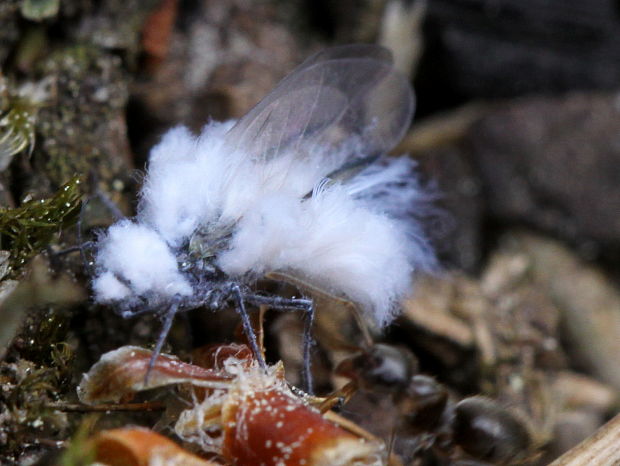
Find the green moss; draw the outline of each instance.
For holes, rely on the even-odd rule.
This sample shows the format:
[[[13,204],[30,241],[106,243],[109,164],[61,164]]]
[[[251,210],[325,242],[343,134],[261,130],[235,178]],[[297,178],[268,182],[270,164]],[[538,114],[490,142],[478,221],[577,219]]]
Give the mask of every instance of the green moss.
[[[7,104],[7,108],[5,112],[0,112],[0,172],[8,167],[14,155],[26,150],[31,153],[34,146],[35,138],[35,119],[37,106],[24,99],[10,99]]]
[[[72,224],[77,218],[81,204],[80,179],[76,176],[58,190],[55,195],[47,199],[27,201],[17,208],[13,209],[0,209],[0,249],[9,251],[10,255],[9,261],[10,265],[9,276],[14,277],[18,274],[21,268],[28,260],[48,246],[60,230]]]

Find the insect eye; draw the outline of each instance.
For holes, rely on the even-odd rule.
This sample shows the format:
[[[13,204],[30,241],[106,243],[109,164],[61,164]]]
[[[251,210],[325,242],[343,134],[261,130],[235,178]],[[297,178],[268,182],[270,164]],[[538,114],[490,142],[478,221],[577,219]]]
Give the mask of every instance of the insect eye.
[[[418,370],[418,362],[414,355],[409,351],[403,348],[398,348],[390,345],[376,344],[371,350],[363,359],[365,376],[369,383],[373,384],[375,388],[382,388],[391,391],[404,389],[407,385],[412,376]]]

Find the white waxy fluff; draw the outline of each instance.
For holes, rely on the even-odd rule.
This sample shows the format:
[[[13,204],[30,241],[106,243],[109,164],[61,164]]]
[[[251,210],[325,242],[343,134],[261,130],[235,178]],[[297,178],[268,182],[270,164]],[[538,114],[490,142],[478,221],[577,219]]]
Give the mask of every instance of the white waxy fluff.
[[[179,272],[176,259],[167,245],[156,232],[146,226],[125,220],[110,227],[106,235],[101,241],[97,256],[97,264],[102,272],[95,280],[93,286],[97,300],[103,302],[130,299],[135,296],[152,295],[156,296],[191,295],[192,289],[185,277]],[[121,282],[117,277],[122,277],[125,283]]]
[[[412,273],[417,270],[427,270],[434,265],[433,255],[416,222],[403,212],[425,201],[425,195],[411,176],[413,164],[408,158],[394,158],[381,165],[373,165],[344,185],[337,184],[316,192],[307,200],[302,199],[338,162],[318,164],[302,164],[284,156],[266,164],[256,164],[239,153],[229,153],[220,139],[231,123],[210,123],[199,138],[193,137],[186,128],[173,128],[152,151],[138,215],[139,223],[125,221],[111,227],[99,248],[97,263],[101,272],[94,285],[97,301],[125,300],[130,294],[146,295],[150,292],[165,296],[192,294],[191,286],[179,271],[172,250],[182,245],[200,225],[237,222],[229,248],[220,255],[218,265],[231,276],[258,276],[271,271],[293,272],[333,293],[343,295],[361,304],[381,326],[393,318],[399,300],[410,289]],[[117,280],[114,275],[125,277],[126,285]]]
[[[221,123],[213,122],[205,127],[200,137],[194,138],[185,127],[172,128],[152,150],[148,172],[142,194],[139,216],[140,221],[155,228],[170,245],[180,245],[198,226],[218,221],[224,223],[237,221],[253,208],[256,201],[273,194],[301,197],[313,189],[315,183],[339,165],[341,157],[332,153],[330,159],[322,163],[316,157],[306,161],[298,161],[294,152],[283,155],[263,164],[253,163],[243,152],[230,150],[223,139],[233,122]]]
[[[118,301],[132,298],[132,293],[131,289],[120,281],[113,273],[107,270],[101,274],[93,281],[93,289],[98,300],[102,302],[109,302]]]
[[[370,211],[348,196],[343,187],[335,187],[302,202],[298,199],[277,196],[262,199],[255,209],[243,218],[233,239],[231,249],[223,254],[219,262],[224,271],[233,275],[239,275],[251,270],[260,273],[272,271],[291,271],[337,295],[343,294],[369,311],[381,326],[389,321],[396,308],[397,300],[409,290],[413,268],[408,259],[407,246],[409,242],[404,230],[397,223],[382,215]]]
[[[210,265],[218,266],[231,280],[247,285],[267,272],[285,272],[358,303],[381,326],[393,319],[401,299],[409,292],[413,273],[434,268],[436,262],[418,218],[427,214],[429,199],[414,176],[414,163],[406,158],[382,158],[355,175],[338,169],[351,170],[354,164],[388,152],[400,139],[410,123],[414,102],[409,83],[394,70],[386,50],[372,45],[354,45],[325,50],[305,61],[239,122],[209,123],[196,138],[184,127],[172,128],[151,151],[147,175],[142,190],[136,220],[115,224],[100,243],[97,255],[97,277],[93,285],[97,301],[139,302],[138,297],[168,299],[178,295],[201,299],[215,279],[187,254],[189,241],[199,230],[198,241],[208,242],[211,234],[216,241],[208,245]],[[333,183],[324,183],[337,170]],[[180,271],[178,261],[185,261],[184,272]]]

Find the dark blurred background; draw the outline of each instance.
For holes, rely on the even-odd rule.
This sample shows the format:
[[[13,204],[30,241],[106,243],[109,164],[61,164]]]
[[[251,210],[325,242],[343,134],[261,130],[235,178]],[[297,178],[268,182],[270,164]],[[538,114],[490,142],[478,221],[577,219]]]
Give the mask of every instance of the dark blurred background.
[[[441,213],[427,222],[443,264],[444,273],[419,285],[414,299],[404,305],[404,317],[387,333],[387,340],[408,345],[420,354],[422,368],[449,384],[456,393],[485,393],[520,407],[537,421],[552,458],[589,434],[617,409],[620,369],[620,2],[618,0],[0,0],[0,208],[17,208],[24,200],[49,197],[74,174],[85,175],[85,195],[101,189],[129,215],[150,148],[167,128],[184,123],[197,132],[210,119],[239,118],[309,54],[336,43],[379,42],[393,49],[397,66],[411,79],[417,95],[417,111],[410,132],[394,152],[408,153],[419,161],[421,176],[437,195]],[[137,328],[132,322],[115,320],[81,297],[80,312],[40,302],[33,306],[33,322],[41,322],[40,308],[66,324],[63,331],[48,338],[53,343],[67,340],[77,353],[73,382],[104,351],[132,341],[147,345],[153,338],[151,324]],[[6,350],[9,355],[1,368],[8,381],[19,378],[15,360],[31,359],[33,365],[52,365],[33,356],[41,325],[23,326]],[[24,441],[19,435],[41,435],[37,430],[18,434],[11,420],[1,421],[0,444],[18,461]],[[559,387],[570,387],[551,418],[532,386],[558,393]],[[26,280],[29,268],[23,264],[8,274],[0,267],[0,304],[10,286]],[[84,229],[95,229],[111,221],[96,204],[91,205]],[[69,262],[73,283],[89,294],[80,261]],[[273,335],[274,353],[294,368],[295,357],[287,358],[283,336]],[[20,329],[24,314],[2,315],[6,328]],[[76,425],[67,422],[46,436],[65,439]],[[77,242],[68,232],[49,245],[57,249]],[[323,355],[325,374],[316,376],[329,386],[331,354]],[[74,385],[57,386],[56,398],[72,392]],[[230,332],[204,324],[215,339]]]

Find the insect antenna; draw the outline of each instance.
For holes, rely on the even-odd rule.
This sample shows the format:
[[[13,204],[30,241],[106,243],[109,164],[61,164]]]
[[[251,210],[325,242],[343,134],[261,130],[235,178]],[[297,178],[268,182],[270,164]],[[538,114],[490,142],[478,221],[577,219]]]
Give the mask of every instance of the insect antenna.
[[[99,178],[97,173],[93,170],[91,170],[88,177],[89,186],[93,187],[90,191],[90,195],[88,198],[86,203],[90,202],[92,199],[97,198],[110,213],[114,218],[115,222],[121,221],[127,218],[114,202],[99,186]]]
[[[93,268],[86,255],[86,250],[96,246],[96,241],[84,241],[83,232],[83,228],[86,209],[90,202],[95,198],[99,199],[105,208],[111,213],[114,218],[115,222],[126,219],[126,217],[116,205],[101,189],[97,187],[92,194],[87,197],[82,203],[80,207],[80,211],[76,223],[76,237],[78,244],[56,252],[48,248],[48,254],[55,259],[68,254],[79,252],[84,267],[88,275],[93,276]],[[96,175],[90,174],[91,184],[96,184]]]
[[[118,207],[107,195],[107,194],[97,187],[94,192],[93,197],[98,198],[110,213],[114,216],[116,222],[123,220],[127,218],[121,211]]]
[[[82,219],[86,201],[82,203],[76,224],[76,228],[77,232],[76,236],[78,244],[56,251],[49,245],[45,248],[49,259],[50,265],[54,270],[59,270],[61,266],[61,257],[77,252],[79,252],[83,267],[86,272],[87,276],[91,277],[95,274],[92,266],[89,262],[85,252],[87,250],[95,247],[96,243],[93,241],[83,241],[81,229],[83,224]]]
[[[80,211],[76,225],[77,234],[76,235],[78,243],[77,247],[79,250],[81,259],[84,267],[88,275],[93,275],[93,268],[91,264],[89,264],[85,251],[86,245],[85,247],[86,242],[83,241],[82,228],[87,204],[90,202],[91,198],[89,198],[83,202],[80,208]],[[89,241],[90,244],[94,246],[94,242]]]

